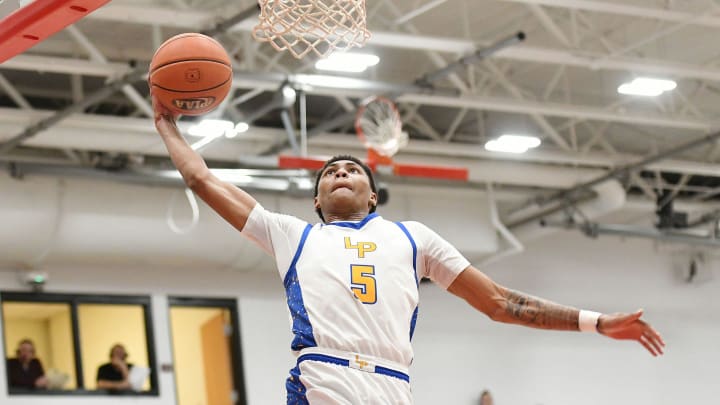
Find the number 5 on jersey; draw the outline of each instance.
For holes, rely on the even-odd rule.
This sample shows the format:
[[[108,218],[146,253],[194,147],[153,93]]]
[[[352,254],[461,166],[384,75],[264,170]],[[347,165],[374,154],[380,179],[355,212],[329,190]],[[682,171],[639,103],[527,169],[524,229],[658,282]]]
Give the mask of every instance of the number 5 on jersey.
[[[376,281],[374,277],[375,270],[374,266],[364,265],[351,265],[351,288],[356,297],[364,304],[372,304],[376,303],[377,299]]]

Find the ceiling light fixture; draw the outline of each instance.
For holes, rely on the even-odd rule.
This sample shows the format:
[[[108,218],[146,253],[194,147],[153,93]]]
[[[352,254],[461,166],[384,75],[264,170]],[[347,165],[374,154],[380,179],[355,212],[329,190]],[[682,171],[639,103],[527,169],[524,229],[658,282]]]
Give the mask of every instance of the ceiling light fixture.
[[[625,83],[619,86],[617,90],[619,94],[654,97],[658,96],[667,91],[671,91],[677,87],[676,82],[671,80],[640,77],[641,78],[636,78],[631,82]]]
[[[368,67],[373,66],[378,64],[380,60],[378,56],[370,54],[354,53],[336,52],[331,54],[326,58],[318,60],[315,65],[316,69],[321,70],[334,71],[352,73],[359,73],[365,71]]]
[[[532,136],[505,134],[496,139],[488,141],[485,145],[485,149],[489,151],[511,153],[524,153],[531,148],[535,148],[540,145],[541,142],[539,138]]]
[[[249,129],[249,124],[245,122],[238,122],[235,126],[235,130],[234,132],[236,135],[242,133],[247,132]]]
[[[233,131],[235,127],[235,124],[228,120],[208,119],[204,119],[196,124],[189,127],[188,130],[188,134],[192,136],[205,137],[217,137],[225,135],[229,132]]]

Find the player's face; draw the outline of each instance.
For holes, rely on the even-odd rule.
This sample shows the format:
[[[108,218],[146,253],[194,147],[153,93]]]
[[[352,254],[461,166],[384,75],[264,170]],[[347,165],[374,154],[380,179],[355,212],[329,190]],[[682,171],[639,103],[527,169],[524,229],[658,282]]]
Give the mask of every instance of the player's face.
[[[338,212],[343,213],[368,213],[371,206],[376,204],[377,196],[372,191],[369,178],[361,166],[352,161],[346,160],[341,160],[331,164],[322,172],[318,186],[318,195],[315,199],[315,206],[321,208],[324,213]]]

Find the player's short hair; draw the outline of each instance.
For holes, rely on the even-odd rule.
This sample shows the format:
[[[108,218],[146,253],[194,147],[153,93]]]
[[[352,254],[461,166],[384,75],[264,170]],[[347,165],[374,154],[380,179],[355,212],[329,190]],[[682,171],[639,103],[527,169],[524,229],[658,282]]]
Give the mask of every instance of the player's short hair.
[[[372,192],[377,194],[377,190],[372,172],[368,166],[359,159],[351,155],[336,155],[326,161],[322,168],[317,172],[314,190],[314,197],[317,197],[320,179],[323,172],[328,166],[338,161],[346,160],[354,162],[362,168],[369,179],[369,181]],[[323,215],[320,208],[316,208],[316,212],[322,221],[325,222]],[[370,213],[375,212],[377,206],[373,205],[370,209]]]

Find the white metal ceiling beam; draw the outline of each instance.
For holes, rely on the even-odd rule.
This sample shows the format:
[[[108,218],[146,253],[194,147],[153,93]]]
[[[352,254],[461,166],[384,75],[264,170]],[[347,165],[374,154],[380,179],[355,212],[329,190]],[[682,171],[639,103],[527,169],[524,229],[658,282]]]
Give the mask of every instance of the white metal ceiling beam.
[[[514,97],[520,101],[526,101],[519,88],[510,82],[502,71],[498,69],[492,61],[486,61],[485,65],[501,85],[504,88]],[[566,141],[544,117],[536,113],[529,114],[542,130],[560,147],[565,150],[570,150],[571,148]]]
[[[596,70],[609,70],[630,71],[636,73],[671,75],[670,76],[716,81],[720,81],[720,69],[715,68],[654,59],[631,57],[620,57],[608,59],[604,59],[602,54],[546,48],[526,46],[522,45],[501,50],[493,57],[511,59],[520,61],[572,66]]]
[[[90,61],[82,59],[44,56],[21,54],[10,59],[0,65],[0,69],[30,71],[35,71],[49,73],[77,74],[90,76],[111,77],[120,77],[128,73],[132,70],[128,65],[120,63],[103,63]]]
[[[463,80],[454,72],[447,73],[446,79],[449,81],[463,93],[468,93],[469,89]],[[447,66],[448,62],[436,51],[425,49],[427,55],[435,66],[442,69]],[[391,0],[384,0],[385,5],[392,10],[395,15],[399,16],[401,13],[400,11]],[[403,24],[412,35],[419,35],[419,30],[410,22]]]
[[[439,95],[406,94],[399,97],[397,101],[404,102],[419,103],[444,107],[467,108],[482,110],[544,115],[571,118],[586,119],[602,121],[620,122],[628,124],[633,124],[657,126],[668,128],[688,129],[706,132],[712,128],[712,123],[704,121],[653,115],[628,114],[609,111],[602,108],[544,102],[526,101],[504,98],[467,95],[458,97],[451,97]]]
[[[10,98],[14,102],[21,108],[26,109],[32,109],[32,107],[29,103],[5,77],[0,73],[0,87]]]
[[[70,34],[86,51],[90,56],[91,59],[96,62],[107,64],[108,62],[107,58],[95,46],[76,26],[72,25],[66,29]],[[122,91],[135,106],[147,116],[151,118],[154,114],[152,107],[138,91],[129,84],[122,86]]]
[[[689,24],[713,27],[720,27],[720,18],[712,15],[705,15],[698,18],[693,13],[682,11],[677,11],[653,7],[646,7],[613,2],[590,0],[497,0],[500,1],[538,5],[588,11],[642,18],[649,18],[664,21],[682,23],[690,20]]]
[[[692,19],[668,26],[646,37],[636,41],[610,53],[602,58],[601,60],[605,60],[625,54],[656,41],[679,30],[691,25],[692,21],[700,19],[711,14],[716,10],[717,6],[713,6],[709,10],[697,15],[693,15]]]
[[[681,128],[706,131],[712,127],[708,121],[615,112],[596,107],[542,102],[524,101],[493,97],[466,95],[456,97],[422,94],[405,94],[398,100],[419,104],[483,110],[545,115],[583,119],[587,119],[645,125],[664,126],[671,128]],[[107,72],[112,67],[85,60],[21,55],[13,59],[21,58],[24,69],[42,70],[44,66],[51,66],[69,74],[97,71],[100,66]],[[350,97],[363,97],[378,89],[366,87],[372,81],[354,80],[355,88],[327,88],[315,87],[306,91],[310,94]],[[233,80],[233,86],[237,88],[253,88],[269,90],[275,90],[279,83],[276,79],[263,80],[259,75],[250,75],[236,74]],[[321,78],[321,75],[290,75],[300,82],[307,83],[309,78]],[[127,68],[124,64],[109,71],[114,76]],[[324,80],[314,80],[314,84]]]
[[[90,114],[75,114],[25,142],[30,146],[87,150],[99,149],[131,153],[145,153],[155,155],[167,156],[167,152],[158,136],[150,119],[141,118],[100,117]],[[549,149],[537,150],[521,155],[508,156],[484,150],[481,145],[454,144],[431,141],[412,140],[399,155],[433,156],[447,158],[446,164],[460,164],[454,161],[461,158],[473,160],[483,159],[533,162],[545,164],[608,168],[640,160],[642,156],[623,154],[613,155],[595,152],[578,154]],[[253,128],[242,136],[226,141],[209,152],[208,158],[234,160],[240,155],[250,156],[276,141],[285,138],[287,134],[282,130]],[[11,134],[34,122],[50,116],[53,112],[47,111],[0,108],[0,143],[6,134]],[[717,176],[720,165],[713,163],[667,159],[650,164],[647,169],[698,175]],[[334,133],[311,138],[310,144],[338,147],[342,149],[363,148],[354,135],[345,136]],[[182,120],[178,124],[185,133],[190,123]],[[117,137],[118,130],[122,130],[124,137]]]
[[[617,122],[632,124],[657,126],[669,128],[688,129],[700,131],[708,131],[713,127],[711,122],[677,117],[613,112],[602,107],[580,106],[576,104],[566,104],[474,95],[447,96],[438,94],[413,93],[408,91],[398,97],[397,101],[416,104],[431,105],[442,107],[468,108],[481,110],[554,116],[582,120],[587,119],[591,120]],[[290,80],[312,85],[307,90],[308,94],[331,96],[342,95],[352,97],[363,97],[377,91],[378,87],[370,87],[376,82],[358,79],[348,80],[348,84],[341,88],[321,87],[323,82],[330,82],[329,76],[317,75],[291,75]],[[236,74],[233,79],[233,86],[240,88],[262,88],[268,90],[275,90],[279,83],[276,79],[269,78],[264,80],[262,76]]]
[[[420,15],[438,6],[447,1],[448,0],[433,0],[423,5],[413,9],[413,10],[399,17],[397,17],[394,21],[395,24],[403,24]]]
[[[603,54],[537,47],[525,45],[518,45],[501,50],[490,58],[503,58],[531,62],[581,67],[592,69],[628,71],[649,74],[662,74],[680,77],[720,81],[720,69],[709,67],[679,63],[671,61],[640,58],[621,57],[602,60]],[[198,10],[180,10],[163,7],[153,7],[126,5],[113,2],[97,10],[85,18],[138,24],[155,25],[160,21],[167,26],[188,28],[200,30],[210,25],[217,16],[211,13]],[[463,39],[437,37],[391,32],[374,31],[367,44],[372,45],[458,54],[467,54],[483,46],[491,45],[490,40],[486,43],[478,43]],[[651,9],[604,2],[576,0],[505,0],[510,1],[560,6],[560,3],[571,5],[585,4],[601,5],[633,9],[642,17],[655,16]],[[229,31],[237,31],[250,32],[257,23],[256,18],[249,18],[234,26]],[[661,16],[667,13],[680,15],[673,19],[665,18],[669,21],[683,22],[694,17],[692,13],[683,13],[656,9]],[[709,21],[707,17],[692,21],[695,23]],[[713,26],[720,26],[720,18],[712,17],[713,21],[718,20]]]
[[[699,120],[612,112],[598,107],[583,106],[543,102],[523,101],[502,98],[467,95],[456,97],[422,94],[406,94],[400,97],[400,101],[429,105],[484,110],[546,115],[571,118],[588,119],[645,125],[666,126],[670,128],[683,128],[704,131],[709,130],[711,126],[710,122]],[[38,59],[25,55],[20,55],[21,59],[31,58],[33,63],[26,63],[25,68],[42,69],[40,63],[57,68],[62,65],[65,73],[71,74],[77,72],[71,67],[88,65],[94,69],[99,64],[86,61],[82,63],[72,59],[43,57]],[[345,88],[322,88],[318,87],[308,90],[308,94],[315,94],[333,96],[365,97],[372,91],[360,85],[366,81],[355,80],[357,86],[353,89]],[[239,88],[252,88],[270,90],[275,90],[279,84],[277,80],[263,80],[260,76],[237,74],[233,79],[233,86]],[[291,75],[302,84],[308,82],[308,78],[321,77],[317,75]],[[313,82],[321,82],[324,80],[316,80]],[[112,71],[113,75],[118,71]]]
[[[540,22],[547,30],[550,34],[556,38],[560,43],[566,47],[571,47],[571,41],[560,28],[552,19],[546,11],[540,5],[534,4],[528,4],[527,6]]]

